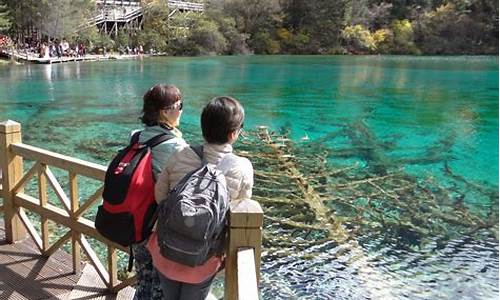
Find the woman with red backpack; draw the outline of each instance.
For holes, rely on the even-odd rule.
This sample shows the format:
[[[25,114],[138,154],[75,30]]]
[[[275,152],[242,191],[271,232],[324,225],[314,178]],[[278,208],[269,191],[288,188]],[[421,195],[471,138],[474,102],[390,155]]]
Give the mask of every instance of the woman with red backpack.
[[[168,138],[166,141],[152,148],[152,167],[155,178],[157,178],[170,156],[175,152],[187,146],[178,127],[182,113],[183,105],[181,93],[179,89],[174,85],[158,84],[148,90],[143,97],[143,105],[141,121],[144,125],[144,129],[139,133],[139,143],[143,143],[161,134],[166,134]],[[160,286],[158,274],[153,268],[151,256],[145,246],[146,242],[132,245],[135,258],[135,268],[137,276],[137,280],[136,291],[134,299],[164,299]]]

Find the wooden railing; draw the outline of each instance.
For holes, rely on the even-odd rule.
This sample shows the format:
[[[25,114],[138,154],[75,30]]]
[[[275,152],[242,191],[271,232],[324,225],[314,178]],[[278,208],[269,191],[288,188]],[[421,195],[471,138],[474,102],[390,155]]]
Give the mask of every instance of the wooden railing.
[[[168,0],[168,6],[171,8],[176,8],[185,10],[196,11],[204,11],[204,4],[200,3],[184,1],[176,0]],[[141,5],[140,1],[132,1],[110,0],[96,0],[95,3],[99,5],[118,6],[131,6],[140,7]]]
[[[258,202],[251,200],[247,200],[239,202],[231,203],[229,221],[230,222],[228,246],[226,252],[227,255],[225,265],[225,299],[258,299],[258,283],[260,278],[261,248],[262,236],[263,214],[262,208]],[[256,297],[251,296],[256,294]]]
[[[21,140],[21,124],[11,121],[0,122],[0,170],[2,170],[1,191],[3,203],[0,209],[4,214],[6,238],[11,243],[25,238],[27,233],[33,238],[42,255],[49,256],[59,249],[69,240],[71,241],[71,254],[73,258],[73,269],[75,273],[80,272],[82,250],[89,261],[95,268],[108,289],[115,292],[135,282],[135,275],[119,282],[117,272],[117,250],[128,252],[127,249],[106,239],[97,232],[93,221],[82,216],[101,198],[106,167],[25,144]],[[225,299],[258,299],[258,287],[259,277],[263,212],[259,204],[252,199],[231,203],[230,214],[230,224],[225,273]],[[77,176],[83,176],[97,180],[102,183],[88,199],[80,200]],[[68,232],[60,237],[54,243],[49,243],[49,220],[68,228]],[[98,256],[87,239],[92,238],[102,242],[107,249],[106,267],[101,262]],[[68,175],[69,197],[65,192],[49,166],[64,170]],[[38,187],[38,198],[24,193],[24,186],[35,176]],[[40,234],[35,228],[26,214],[26,210],[40,216]],[[48,200],[48,184],[58,200],[58,205],[51,204]],[[33,161],[33,165],[24,173],[23,160]],[[241,287],[249,288],[253,291],[241,291]],[[244,284],[238,284],[243,280]]]
[[[95,3],[99,5],[111,5],[130,6],[139,6],[141,5],[141,1],[137,1],[121,0],[95,0]]]
[[[168,3],[169,8],[174,9],[178,9],[190,11],[194,11],[203,12],[204,10],[204,4],[202,3],[198,3],[182,1],[173,0],[169,0]]]

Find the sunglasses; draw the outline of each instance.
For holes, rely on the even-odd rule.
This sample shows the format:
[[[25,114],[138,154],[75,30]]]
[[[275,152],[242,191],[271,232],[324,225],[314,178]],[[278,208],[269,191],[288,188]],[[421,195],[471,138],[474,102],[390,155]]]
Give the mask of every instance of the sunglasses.
[[[168,110],[172,109],[183,110],[183,101],[180,101],[175,104],[166,108]]]

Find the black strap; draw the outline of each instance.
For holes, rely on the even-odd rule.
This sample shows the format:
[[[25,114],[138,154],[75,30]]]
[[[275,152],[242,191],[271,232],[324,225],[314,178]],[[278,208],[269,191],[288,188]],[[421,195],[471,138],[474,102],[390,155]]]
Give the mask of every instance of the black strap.
[[[190,145],[190,148],[195,152],[202,162],[203,165],[206,165],[208,163],[204,157],[203,145],[198,145],[196,146]]]
[[[166,133],[162,133],[157,135],[142,143],[141,144],[152,148],[164,142],[173,138],[175,138],[173,136]],[[139,143],[139,139],[141,132],[142,131],[138,131],[133,134],[133,135],[131,139],[131,145],[138,143]]]
[[[141,131],[137,131],[132,135],[130,143],[132,145],[139,142],[139,138]]]
[[[173,138],[174,137],[165,133],[163,133],[156,136],[155,136],[143,143],[141,143],[149,147],[155,147],[155,146]]]
[[[128,268],[127,267],[128,272],[131,272],[133,267],[134,257],[134,255],[132,245],[130,245],[130,253],[129,257]]]

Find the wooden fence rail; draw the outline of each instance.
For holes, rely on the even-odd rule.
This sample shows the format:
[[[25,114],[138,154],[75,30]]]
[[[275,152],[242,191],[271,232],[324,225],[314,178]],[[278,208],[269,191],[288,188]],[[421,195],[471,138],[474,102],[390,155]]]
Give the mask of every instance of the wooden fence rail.
[[[33,238],[42,255],[49,256],[70,240],[74,272],[80,272],[81,260],[81,252],[85,253],[88,260],[95,268],[108,289],[115,292],[134,283],[136,278],[132,276],[120,282],[117,275],[117,251],[129,252],[126,248],[108,240],[97,232],[93,221],[82,216],[101,198],[103,189],[102,185],[86,199],[80,199],[77,176],[83,176],[103,182],[107,167],[24,144],[21,140],[21,124],[9,120],[0,123],[0,146],[1,194],[4,202],[0,209],[4,214],[6,238],[11,243],[25,238],[27,233]],[[238,202],[231,203],[230,216],[230,224],[225,273],[225,299],[243,299],[258,299],[258,285],[259,277],[263,212],[259,204],[251,199]],[[58,238],[55,242],[49,244],[49,220],[70,229],[67,233]],[[103,243],[107,249],[106,267],[101,261],[87,239],[92,238]],[[65,191],[50,168],[54,167],[64,170],[68,176],[69,196]],[[24,193],[24,186],[35,177],[38,187],[38,198]],[[40,234],[35,228],[26,214],[26,210],[40,216]],[[48,202],[48,190],[50,186],[58,201],[58,206]],[[253,292],[239,292],[238,282],[244,279],[246,287],[250,286]],[[23,160],[33,161],[31,168],[24,173]],[[251,250],[251,256],[247,249]]]

